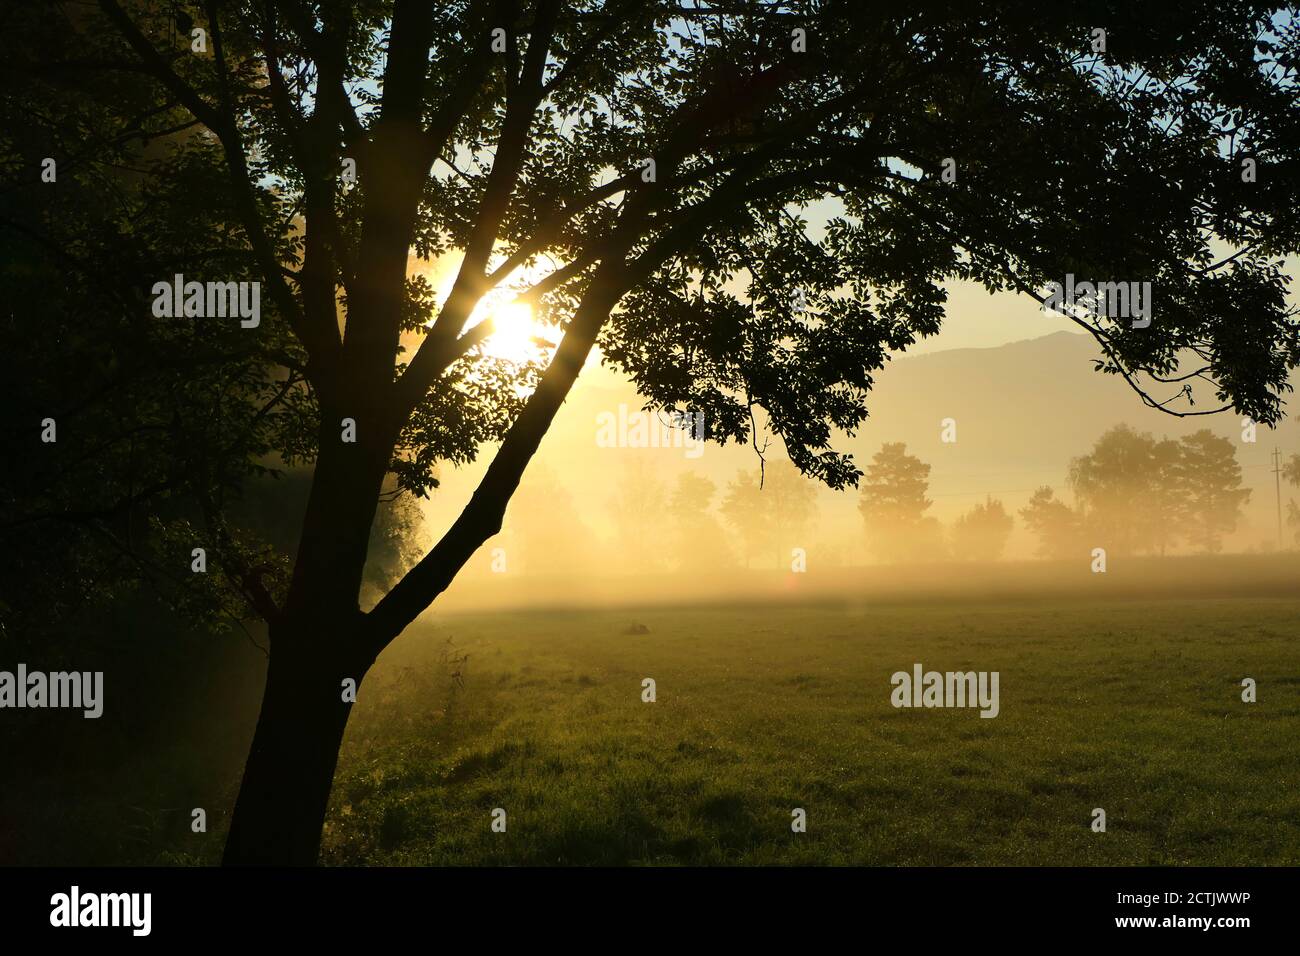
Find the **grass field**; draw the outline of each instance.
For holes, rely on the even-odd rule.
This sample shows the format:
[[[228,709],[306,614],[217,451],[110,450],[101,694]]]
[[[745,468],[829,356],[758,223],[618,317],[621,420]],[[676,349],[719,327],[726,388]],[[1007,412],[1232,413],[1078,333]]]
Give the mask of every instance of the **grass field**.
[[[1300,864],[1300,599],[1087,600],[735,607],[446,615],[403,636],[362,685],[336,779],[322,862],[338,864],[1241,864]],[[917,663],[934,670],[1000,671],[1001,713],[983,720],[974,709],[894,709],[889,675]],[[1241,702],[1242,677],[1258,681],[1258,703]],[[807,833],[791,833],[791,810],[807,810]],[[657,702],[641,702],[641,680],[657,681]],[[491,811],[507,810],[507,832],[491,832]],[[1107,833],[1089,828],[1096,806],[1107,811]]]

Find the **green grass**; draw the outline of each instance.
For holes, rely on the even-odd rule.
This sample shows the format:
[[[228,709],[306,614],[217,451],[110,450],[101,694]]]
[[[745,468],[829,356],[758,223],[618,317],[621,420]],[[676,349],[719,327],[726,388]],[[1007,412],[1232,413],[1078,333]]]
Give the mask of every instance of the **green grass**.
[[[448,616],[408,633],[387,653],[361,689],[336,780],[322,860],[337,864],[1070,864],[1300,864],[1300,600],[1044,602],[732,607]],[[927,669],[1000,671],[1001,714],[990,721],[973,709],[893,709],[889,675],[920,661]],[[1259,702],[1242,703],[1240,680],[1258,680]],[[791,833],[791,809],[807,810],[808,832]],[[490,831],[494,807],[508,811],[507,833]],[[643,677],[657,680],[657,703],[641,702]],[[1093,807],[1107,810],[1107,833],[1090,830]],[[633,621],[649,626],[649,634],[625,634]]]

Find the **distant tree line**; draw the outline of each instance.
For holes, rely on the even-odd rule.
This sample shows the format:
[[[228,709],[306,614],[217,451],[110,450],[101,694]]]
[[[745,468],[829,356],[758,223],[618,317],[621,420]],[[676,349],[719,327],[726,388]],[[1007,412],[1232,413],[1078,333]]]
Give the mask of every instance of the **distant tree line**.
[[[1050,488],[1040,488],[1021,515],[1039,539],[1040,552],[1052,556],[1075,553],[1081,538],[1089,547],[1102,546],[1117,554],[1164,553],[1180,544],[1200,553],[1221,552],[1224,537],[1236,530],[1251,490],[1242,487],[1242,474],[1233,442],[1203,429],[1177,440],[1159,440],[1126,426],[1116,426],[1098,440],[1091,453],[1072,461],[1067,480],[1077,502],[1072,508],[1054,499]]]
[[[810,549],[817,512],[817,488],[786,460],[769,460],[760,468],[743,468],[723,487],[697,472],[684,472],[668,483],[643,465],[628,464],[604,505],[613,538],[605,549],[557,478],[544,470],[520,491],[508,515],[507,534],[517,542],[526,570],[573,568],[594,564],[631,573],[681,572],[700,573],[746,567],[790,567],[794,548]],[[1216,554],[1238,526],[1251,490],[1244,488],[1233,442],[1204,429],[1174,441],[1118,424],[1099,437],[1090,451],[1069,461],[1065,481],[1071,500],[1063,500],[1050,485],[1038,488],[1018,514],[1042,558],[1071,559],[1102,546],[1112,555],[1165,554],[1175,549]],[[930,465],[908,452],[906,443],[884,443],[867,464],[859,488],[858,505],[869,556],[881,563],[988,562],[1002,558],[1016,522],[1004,502],[990,494],[946,525],[930,513]],[[1300,457],[1295,455],[1282,469],[1285,479],[1300,486]],[[1290,502],[1291,519],[1300,540],[1300,507]]]
[[[1250,490],[1241,487],[1242,475],[1234,444],[1204,428],[1179,440],[1158,439],[1121,424],[1101,435],[1090,452],[1071,461],[1066,478],[1075,503],[1063,502],[1048,485],[1037,489],[1019,516],[1037,540],[1040,557],[1070,558],[1100,546],[1115,554],[1164,554],[1180,544],[1203,553],[1219,553],[1225,536],[1236,530]],[[1014,523],[1001,501],[990,497],[956,520],[945,537],[938,520],[925,514],[932,502],[927,498],[930,466],[906,452],[905,444],[884,444],[867,469],[859,503],[872,552],[881,560],[995,560],[1002,554]]]
[[[1294,543],[1300,546],[1300,507],[1294,499],[1289,499],[1287,507],[1287,525],[1292,528]],[[1289,484],[1300,487],[1300,452],[1292,455],[1288,462],[1283,466],[1282,476]]]

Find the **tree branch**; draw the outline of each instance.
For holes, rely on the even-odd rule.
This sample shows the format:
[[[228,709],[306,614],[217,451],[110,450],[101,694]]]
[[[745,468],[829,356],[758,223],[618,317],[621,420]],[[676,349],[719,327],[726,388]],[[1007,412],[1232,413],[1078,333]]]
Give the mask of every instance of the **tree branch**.
[[[560,0],[540,0],[519,76],[510,79],[503,129],[499,137],[481,205],[452,290],[398,386],[398,414],[409,414],[445,367],[455,341],[474,308],[491,285],[485,271],[525,160],[529,132],[536,111],[544,96],[542,81]]]
[[[220,140],[236,192],[236,204],[251,246],[261,265],[273,299],[282,311],[314,362],[327,358],[331,352],[329,333],[337,337],[336,329],[327,329],[309,324],[280,270],[279,260],[269,239],[257,207],[256,189],[251,178],[235,114],[223,116],[174,71],[115,0],[100,0],[100,6],[153,76]],[[225,82],[223,69],[220,82]]]

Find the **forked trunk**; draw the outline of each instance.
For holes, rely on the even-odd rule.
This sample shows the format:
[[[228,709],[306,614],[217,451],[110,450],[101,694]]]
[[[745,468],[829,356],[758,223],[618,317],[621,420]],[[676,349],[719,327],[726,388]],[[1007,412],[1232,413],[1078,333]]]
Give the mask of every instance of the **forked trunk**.
[[[344,403],[362,427],[357,445],[341,443],[333,425],[345,416],[342,406],[322,410],[321,446],[306,511],[293,579],[282,616],[271,626],[269,666],[261,709],[230,826],[223,861],[227,865],[315,865],[319,851],[323,825],[339,751],[352,704],[344,695],[344,682],[351,679],[358,687],[378,652],[362,637],[362,617],[357,604],[372,523],[396,431],[377,400]]]

